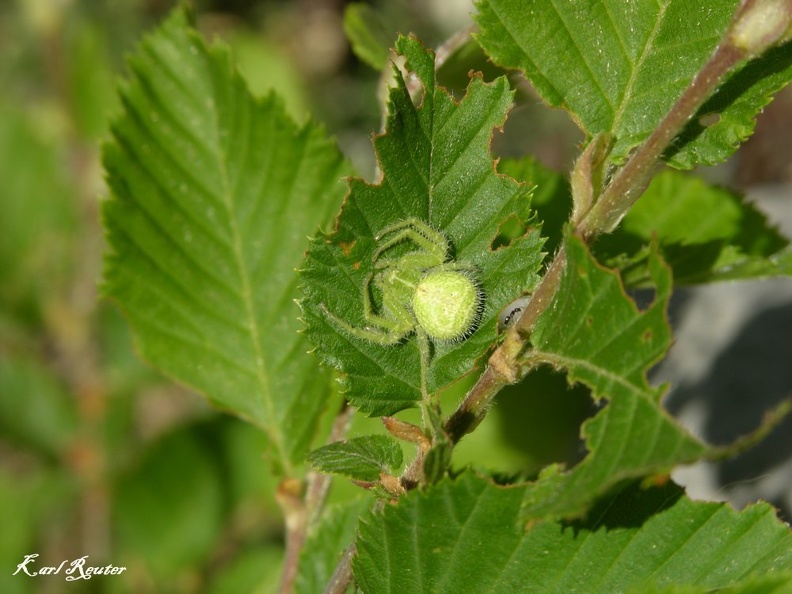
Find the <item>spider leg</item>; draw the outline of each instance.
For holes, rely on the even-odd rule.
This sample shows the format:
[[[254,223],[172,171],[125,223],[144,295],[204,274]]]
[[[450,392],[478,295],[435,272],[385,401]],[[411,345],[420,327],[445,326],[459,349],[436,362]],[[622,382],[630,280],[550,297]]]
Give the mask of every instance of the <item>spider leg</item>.
[[[376,236],[377,240],[389,234],[394,234],[391,238],[381,244],[373,254],[372,258],[375,262],[383,252],[400,243],[409,240],[416,244],[420,250],[432,255],[441,262],[445,260],[449,247],[448,242],[443,234],[436,231],[417,219],[413,218],[385,228]]]
[[[421,233],[428,238],[434,239],[438,243],[446,242],[443,234],[434,230],[432,227],[417,217],[410,217],[404,220],[394,223],[380,230],[374,239],[377,241],[381,240],[385,235],[407,228],[411,228]]]
[[[367,320],[395,332],[399,332],[404,336],[410,333],[415,327],[414,317],[409,307],[415,286],[400,285],[384,278],[387,273],[383,273],[374,277],[374,283],[382,293],[382,305],[385,315],[375,313],[371,304],[369,292],[364,295],[364,315]]]
[[[395,268],[399,270],[410,270],[421,271],[430,268],[434,268],[444,263],[435,254],[431,254],[420,252],[412,252],[402,256],[393,258],[388,257],[378,259],[374,264],[375,269],[379,270],[391,268]]]
[[[396,344],[403,339],[406,333],[390,330],[378,330],[368,326],[364,328],[359,328],[352,325],[330,312],[322,302],[319,307],[332,323],[341,329],[346,333],[357,338],[368,340],[377,344],[387,346]]]
[[[474,265],[466,263],[452,262],[448,262],[440,265],[438,268],[445,270],[461,271],[474,273],[478,272],[478,268]]]
[[[416,331],[420,357],[420,368],[421,392],[425,403],[428,399],[428,394],[426,378],[431,359],[431,346],[427,335],[422,329],[418,328]]]
[[[367,323],[394,333],[399,333],[402,337],[409,333],[414,324],[408,312],[401,306],[399,297],[389,285],[382,282],[380,276],[374,277],[370,272],[364,285],[363,300],[364,317]],[[391,316],[378,314],[373,308],[371,296],[371,286],[372,282],[382,293],[383,309]]]
[[[392,345],[398,343],[414,329],[415,323],[411,313],[407,308],[403,293],[384,282],[381,276],[369,272],[363,284],[363,311],[365,326],[361,327],[354,326],[330,312],[324,304],[319,305],[323,311],[334,324],[350,335],[384,345]],[[380,290],[382,297],[384,314],[378,314],[374,309],[371,296],[372,284]]]
[[[448,245],[444,238],[442,244],[436,243],[422,234],[412,229],[406,229],[397,233],[391,238],[379,246],[372,256],[372,260],[377,260],[381,253],[400,243],[408,240],[413,242],[422,250],[432,255],[441,261],[445,260],[448,249]]]

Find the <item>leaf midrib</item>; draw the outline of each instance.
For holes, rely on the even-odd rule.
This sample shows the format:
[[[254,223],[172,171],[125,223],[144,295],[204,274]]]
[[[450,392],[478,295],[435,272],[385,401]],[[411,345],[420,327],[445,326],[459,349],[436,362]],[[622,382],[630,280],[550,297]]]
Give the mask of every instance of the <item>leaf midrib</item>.
[[[269,375],[261,346],[261,333],[255,312],[255,302],[250,273],[244,255],[243,240],[239,221],[237,220],[234,202],[235,195],[228,166],[228,159],[222,143],[220,108],[215,100],[207,107],[212,119],[213,137],[207,140],[218,163],[221,199],[229,221],[233,257],[238,270],[241,284],[241,296],[246,320],[244,325],[248,328],[254,359],[253,363],[254,371],[260,390],[260,397],[255,400],[264,405],[263,421],[272,446],[277,453],[277,457],[282,466],[286,476],[294,474],[290,458],[286,453],[282,437],[275,420],[275,411],[268,379]],[[246,151],[250,141],[246,137],[245,146]],[[237,91],[236,86],[231,91],[233,97]]]
[[[669,2],[659,3],[659,11],[656,17],[654,25],[645,43],[641,54],[633,66],[624,89],[624,93],[616,111],[614,113],[613,122],[611,128],[611,132],[615,133],[619,128],[627,107],[631,103],[633,88],[637,79],[637,74],[641,72],[644,63],[654,48],[653,42],[659,31],[666,14]]]

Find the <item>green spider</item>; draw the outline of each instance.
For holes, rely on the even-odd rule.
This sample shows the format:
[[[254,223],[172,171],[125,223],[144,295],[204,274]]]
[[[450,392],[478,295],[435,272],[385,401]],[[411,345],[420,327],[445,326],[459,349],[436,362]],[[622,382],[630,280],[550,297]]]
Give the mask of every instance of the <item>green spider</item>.
[[[416,218],[410,218],[381,229],[375,238],[380,244],[371,256],[374,270],[367,276],[363,286],[363,311],[366,325],[362,328],[356,327],[330,313],[322,303],[321,308],[332,321],[350,335],[382,345],[395,345],[414,332],[422,340],[449,342],[463,339],[472,333],[480,315],[482,295],[473,277],[476,269],[470,265],[447,261],[450,247],[447,237]],[[415,245],[416,249],[400,255],[389,256],[387,252],[406,241]],[[376,312],[371,299],[372,285],[380,292],[382,305],[381,310]]]

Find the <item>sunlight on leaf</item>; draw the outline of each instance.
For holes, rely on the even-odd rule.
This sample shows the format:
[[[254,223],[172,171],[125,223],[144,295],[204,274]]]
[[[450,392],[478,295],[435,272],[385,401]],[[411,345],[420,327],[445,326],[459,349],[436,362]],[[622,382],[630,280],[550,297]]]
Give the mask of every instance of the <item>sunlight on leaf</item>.
[[[628,286],[642,285],[649,280],[647,247],[653,236],[658,242],[664,258],[673,270],[675,285],[711,282],[716,280],[757,278],[792,273],[788,263],[789,243],[768,221],[765,215],[752,204],[734,192],[708,185],[702,180],[672,171],[665,171],[655,178],[639,201],[632,208],[614,233],[599,239],[595,246],[595,254],[602,260],[618,265]]]
[[[309,347],[298,332],[295,271],[307,235],[326,222],[339,203],[345,188],[337,181],[349,170],[337,149],[313,123],[299,128],[290,121],[275,94],[256,101],[232,67],[227,50],[221,46],[207,47],[178,10],[130,58],[131,81],[122,88],[123,115],[112,124],[113,141],[104,148],[104,162],[113,196],[102,207],[111,251],[106,258],[104,293],[117,301],[130,320],[141,355],[168,374],[207,396],[211,401],[266,430],[274,450],[273,459],[287,471],[304,456],[329,393],[328,374],[317,372],[314,361],[304,353]]]
[[[522,362],[530,367],[545,364],[567,371],[570,383],[580,382],[588,386],[596,400],[607,399],[605,407],[582,427],[589,455],[568,473],[555,466],[548,467],[536,482],[527,489],[523,509],[526,518],[576,516],[583,512],[594,498],[625,478],[667,472],[675,465],[697,460],[708,452],[707,447],[691,436],[662,409],[659,401],[665,389],[650,386],[646,378],[647,370],[663,356],[670,344],[671,336],[666,317],[666,309],[671,287],[670,271],[656,254],[650,258],[650,269],[656,293],[654,302],[644,311],[639,311],[631,299],[626,296],[618,275],[597,265],[579,238],[569,235],[565,244],[568,261],[554,304],[541,316],[531,336],[531,348],[526,351]]]
[[[632,485],[599,501],[587,518],[570,523],[542,522],[526,526],[519,517],[524,486],[501,487],[468,472],[453,481],[446,479],[424,492],[415,492],[361,523],[354,574],[364,592],[404,594],[435,592],[511,594],[515,592],[610,594],[614,592],[644,592],[676,585],[692,587],[695,593],[752,583],[756,576],[778,573],[787,585],[792,567],[792,535],[776,518],[772,507],[761,503],[736,513],[728,504],[692,502],[675,484],[645,489]]]
[[[548,105],[566,109],[590,138],[605,131],[616,139],[610,158],[618,164],[653,131],[716,48],[738,4],[737,0],[698,3],[690,0],[634,0],[560,0],[548,3],[541,0],[481,0],[478,4],[479,41],[495,62],[502,66],[522,70]],[[755,116],[792,77],[792,42],[736,69],[668,151],[666,158],[675,166],[689,168],[699,163],[712,164],[725,160],[753,132]]]

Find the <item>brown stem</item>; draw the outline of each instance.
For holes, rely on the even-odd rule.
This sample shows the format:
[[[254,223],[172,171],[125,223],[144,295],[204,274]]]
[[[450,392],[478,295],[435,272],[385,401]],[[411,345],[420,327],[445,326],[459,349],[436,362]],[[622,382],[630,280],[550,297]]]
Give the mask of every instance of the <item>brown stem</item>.
[[[343,594],[347,589],[353,577],[352,570],[352,561],[356,553],[356,547],[353,542],[347,548],[335,569],[324,591],[324,594]]]
[[[436,48],[435,70],[438,70],[449,58],[466,44],[471,39],[471,35],[477,31],[477,27],[474,23],[457,32]]]
[[[103,556],[109,553],[111,531],[107,460],[102,438],[106,423],[108,387],[101,363],[98,329],[96,280],[101,274],[102,237],[96,224],[98,204],[96,196],[100,181],[96,173],[97,153],[81,132],[75,102],[70,94],[72,64],[66,58],[66,12],[54,6],[51,18],[37,23],[34,30],[39,42],[46,77],[42,82],[57,102],[59,114],[65,124],[62,147],[74,192],[70,199],[74,199],[80,230],[68,243],[68,253],[64,255],[73,266],[73,274],[64,280],[56,276],[48,285],[49,290],[41,301],[45,315],[45,341],[54,347],[48,350],[52,357],[51,364],[55,367],[74,398],[79,417],[79,429],[62,453],[64,463],[79,480],[81,489],[78,510],[78,531],[65,539],[67,556],[78,550],[95,551]]]
[[[577,228],[585,236],[591,236],[612,231],[646,188],[651,180],[655,166],[666,149],[694,116],[707,99],[711,97],[726,75],[739,63],[747,58],[754,57],[785,38],[792,16],[792,0],[747,0],[742,3],[731,24],[715,52],[651,135],[636,151],[619,171]]]
[[[756,0],[745,3],[736,16],[733,24],[712,56],[658,126],[644,143],[640,146],[619,171],[578,227],[585,237],[612,231],[646,188],[651,180],[655,166],[666,149],[681,132],[703,104],[714,92],[723,79],[735,66],[749,55],[747,50],[733,43],[735,27],[742,22],[746,9],[756,5]]]
[[[307,512],[302,496],[303,484],[299,479],[289,478],[283,480],[276,491],[276,499],[283,513],[286,533],[285,559],[278,594],[292,594],[298,573],[300,556],[305,541],[307,524],[306,520]]]
[[[627,211],[644,191],[652,177],[655,166],[666,149],[679,134],[705,101],[711,96],[723,79],[740,61],[765,49],[782,37],[782,31],[789,23],[791,17],[787,14],[783,27],[776,27],[775,37],[766,34],[759,45],[750,48],[736,41],[736,33],[750,11],[756,11],[765,0],[747,0],[741,7],[716,51],[647,140],[635,151],[580,222],[575,231],[586,237],[613,230]],[[517,323],[507,331],[503,342],[490,358],[488,367],[444,426],[453,444],[474,429],[484,417],[494,397],[504,386],[519,380],[522,373],[518,360],[525,348],[527,340],[539,317],[550,305],[560,285],[563,271],[566,265],[565,251],[562,247],[554,258]]]
[[[307,526],[313,525],[323,510],[332,481],[332,475],[311,471],[307,475],[307,486],[305,500],[305,504],[307,515]],[[349,429],[355,410],[345,401],[334,422],[327,442],[332,443],[343,440]]]
[[[505,386],[521,379],[518,360],[525,347],[527,337],[540,316],[552,302],[553,297],[557,291],[566,262],[565,251],[561,248],[548,268],[517,323],[508,330],[502,344],[490,357],[488,367],[456,410],[444,424],[453,444],[457,443],[464,435],[474,430],[484,418],[495,395]]]
[[[298,573],[300,558],[308,530],[318,519],[324,506],[332,478],[332,476],[311,471],[307,476],[305,483],[295,478],[284,479],[278,487],[276,498],[283,514],[286,532],[286,546],[284,564],[278,594],[292,594]],[[341,441],[348,430],[354,410],[345,401],[335,419],[327,443]]]

